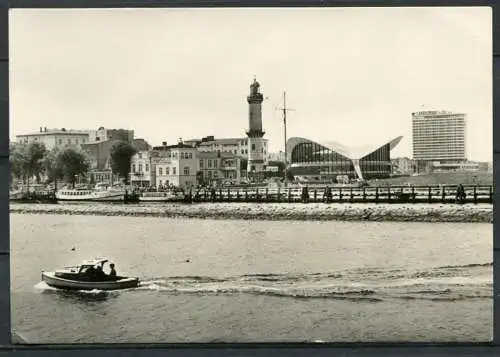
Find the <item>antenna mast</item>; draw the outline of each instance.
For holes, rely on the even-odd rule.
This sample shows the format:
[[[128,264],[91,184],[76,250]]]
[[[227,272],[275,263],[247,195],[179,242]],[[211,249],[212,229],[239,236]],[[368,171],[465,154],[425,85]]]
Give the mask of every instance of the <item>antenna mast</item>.
[[[279,108],[281,111],[282,109],[284,128],[284,165],[285,163],[284,172],[284,181],[285,187],[287,184],[287,144],[286,146],[287,138],[287,120],[286,122],[287,115],[287,111],[293,111],[294,109],[287,108],[286,105],[286,92],[284,92],[283,95],[283,108]]]

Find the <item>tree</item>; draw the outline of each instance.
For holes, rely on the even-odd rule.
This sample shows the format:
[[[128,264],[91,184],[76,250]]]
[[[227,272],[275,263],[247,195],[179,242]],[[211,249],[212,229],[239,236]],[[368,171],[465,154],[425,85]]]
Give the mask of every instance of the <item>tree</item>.
[[[61,167],[61,163],[58,158],[61,153],[58,148],[54,148],[48,152],[44,158],[43,163],[43,168],[46,175],[49,183],[52,182],[57,183],[57,179],[64,179],[63,168]]]
[[[27,159],[26,154],[26,149],[25,145],[13,145],[11,144],[9,148],[9,159],[11,171],[11,174],[14,179],[20,179],[24,182],[26,177],[24,172],[26,164]]]
[[[71,183],[74,187],[77,176],[86,174],[90,167],[90,163],[86,155],[81,151],[71,147],[68,147],[62,151],[57,154],[57,158],[56,162],[52,168],[54,168],[54,172],[61,175],[67,183]]]
[[[31,177],[35,176],[37,183],[40,183],[41,175],[44,170],[43,166],[44,158],[47,152],[45,144],[38,142],[33,142],[27,145],[27,149],[25,166],[25,170],[28,176]]]
[[[110,155],[110,161],[112,172],[123,178],[126,184],[128,183],[129,175],[131,168],[131,157],[138,151],[131,145],[125,141],[116,141],[111,148]]]

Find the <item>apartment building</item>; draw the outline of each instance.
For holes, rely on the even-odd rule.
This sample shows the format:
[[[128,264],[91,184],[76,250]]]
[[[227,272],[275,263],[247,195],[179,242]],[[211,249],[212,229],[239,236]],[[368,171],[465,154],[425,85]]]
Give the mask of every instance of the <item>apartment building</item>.
[[[419,171],[423,169],[430,170],[435,166],[446,167],[451,169],[455,166],[460,168],[467,161],[466,152],[466,114],[446,111],[420,111],[412,114],[413,154],[413,159],[417,161],[418,165]]]
[[[132,155],[131,162],[130,183],[133,185],[142,186],[149,186],[156,182],[153,160],[155,156],[153,152],[149,150],[138,151],[133,157]]]
[[[162,187],[163,186],[172,186],[187,189],[197,184],[197,167],[198,163],[196,157],[197,149],[193,146],[182,143],[169,146],[165,145],[153,148],[155,152],[152,162],[155,172],[155,181],[152,186]]]
[[[236,184],[241,182],[241,157],[233,153],[227,152],[198,152],[198,183],[203,185],[226,184],[231,183]]]
[[[57,129],[48,129],[45,127],[40,127],[39,131],[33,133],[17,135],[16,138],[17,142],[21,144],[29,144],[33,142],[38,142],[43,143],[48,150],[50,150],[56,147],[61,148],[69,146],[74,146],[76,147],[82,144],[89,142],[89,131],[69,130],[65,128]]]

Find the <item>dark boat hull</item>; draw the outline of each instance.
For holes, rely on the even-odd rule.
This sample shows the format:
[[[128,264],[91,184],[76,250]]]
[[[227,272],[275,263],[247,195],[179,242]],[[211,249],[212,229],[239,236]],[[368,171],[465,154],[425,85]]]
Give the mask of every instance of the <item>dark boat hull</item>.
[[[42,272],[42,280],[48,285],[55,288],[67,290],[85,290],[89,291],[94,290],[101,290],[105,291],[127,289],[139,287],[139,278],[130,278],[124,277],[121,279],[114,281],[99,281],[99,282],[71,280],[57,277],[54,272]]]

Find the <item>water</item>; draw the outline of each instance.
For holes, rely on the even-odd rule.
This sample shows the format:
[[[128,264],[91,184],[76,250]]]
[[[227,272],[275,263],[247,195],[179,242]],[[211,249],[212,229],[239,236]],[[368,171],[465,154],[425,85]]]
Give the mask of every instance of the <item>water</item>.
[[[364,222],[294,222],[199,220],[155,218],[72,216],[11,214],[12,328],[31,343],[200,342],[395,341],[490,341],[492,334],[492,224]],[[40,282],[40,272],[70,265],[95,256],[105,256],[116,262],[118,273],[139,276],[144,283],[140,288],[116,292],[59,292]]]

